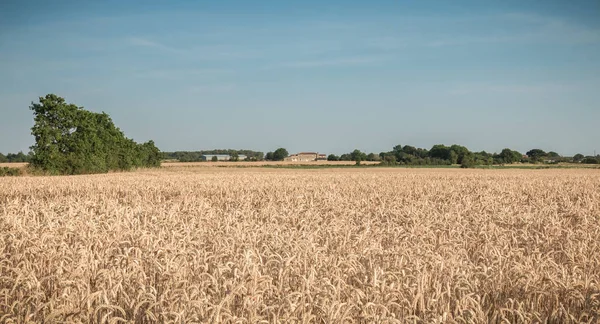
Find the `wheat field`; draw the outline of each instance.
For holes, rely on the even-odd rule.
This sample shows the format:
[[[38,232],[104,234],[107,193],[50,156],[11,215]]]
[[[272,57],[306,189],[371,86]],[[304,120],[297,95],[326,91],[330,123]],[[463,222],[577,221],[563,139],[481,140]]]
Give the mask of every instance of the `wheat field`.
[[[69,177],[20,177],[0,178],[0,323],[78,322],[99,323],[531,323],[597,323],[600,319],[600,173],[596,170],[496,170],[360,168],[313,170],[210,168],[164,168],[159,170]]]
[[[222,161],[214,162],[210,161],[202,162],[163,162],[161,166],[166,167],[238,167],[247,167],[270,166],[334,166],[355,165],[356,161],[320,161],[253,161],[255,162],[247,161],[240,161],[236,162]],[[381,163],[377,161],[361,161],[361,165],[375,165]]]

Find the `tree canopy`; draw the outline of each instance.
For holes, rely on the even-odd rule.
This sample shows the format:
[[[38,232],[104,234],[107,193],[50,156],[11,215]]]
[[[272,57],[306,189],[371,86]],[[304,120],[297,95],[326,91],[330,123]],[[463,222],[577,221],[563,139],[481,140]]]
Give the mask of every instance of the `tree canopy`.
[[[526,162],[537,163],[542,161],[544,157],[554,157],[552,163],[577,161],[593,163],[596,158],[584,159],[583,155],[579,154],[572,158],[564,157],[554,152],[547,153],[540,149],[534,149],[527,152],[527,156],[523,156],[520,152],[507,148],[503,149],[501,153],[471,152],[467,147],[455,144],[450,146],[442,144],[437,144],[432,146],[429,150],[408,145],[395,145],[390,152],[382,152],[378,155],[383,165],[392,165],[396,164],[405,165],[444,165],[459,164],[463,167],[469,167],[477,165],[508,164],[519,162]],[[341,160],[350,160],[352,157],[352,153],[341,155]],[[374,157],[369,154],[368,157]]]
[[[327,158],[328,161],[339,161],[339,156],[338,156],[334,154],[330,154]]]
[[[529,151],[526,154],[528,157],[535,160],[540,159],[546,156],[547,154],[546,152],[540,149],[533,149]]]
[[[152,141],[139,144],[130,139],[125,137],[122,131],[114,125],[110,117],[105,113],[94,113],[72,104],[66,103],[65,99],[50,93],[44,97],[39,97],[39,103],[32,103],[30,107],[34,115],[34,125],[31,130],[36,142],[31,148],[33,154],[30,162],[32,167],[54,174],[74,174],[103,173],[113,170],[128,170],[139,167],[155,167],[160,166],[161,153]]]
[[[503,163],[511,164],[512,163],[520,161],[522,157],[521,153],[512,150],[508,148],[506,148],[502,150],[502,151],[499,155],[502,160]]]
[[[361,151],[357,149],[354,150],[354,151],[350,153],[350,158],[352,161],[359,162],[367,160],[367,154],[366,154]]]
[[[285,158],[289,156],[289,155],[288,151],[284,148],[279,148],[275,150],[272,155],[272,160],[275,161],[283,161],[284,159]]]

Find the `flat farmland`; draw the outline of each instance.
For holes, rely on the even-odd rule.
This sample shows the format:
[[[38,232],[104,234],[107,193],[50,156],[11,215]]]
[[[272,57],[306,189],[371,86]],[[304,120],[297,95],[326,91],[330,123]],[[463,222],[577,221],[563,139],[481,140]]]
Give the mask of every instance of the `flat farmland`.
[[[29,164],[27,163],[22,163],[18,162],[16,163],[0,163],[0,168],[4,167],[15,168],[24,168]]]
[[[0,323],[52,322],[310,323],[500,323],[504,322],[595,323],[600,319],[600,171],[580,169],[525,170],[361,168],[307,170],[301,169],[168,167],[161,169],[99,175],[56,177],[0,177]]]
[[[354,165],[357,163],[353,161],[307,161],[303,162],[295,161],[258,161],[254,162],[240,161],[236,162],[220,161],[216,162],[209,161],[205,162],[163,162],[161,166],[166,167],[237,167],[248,167],[271,166],[335,166]],[[379,164],[379,161],[362,161],[361,164],[366,165],[372,165]]]

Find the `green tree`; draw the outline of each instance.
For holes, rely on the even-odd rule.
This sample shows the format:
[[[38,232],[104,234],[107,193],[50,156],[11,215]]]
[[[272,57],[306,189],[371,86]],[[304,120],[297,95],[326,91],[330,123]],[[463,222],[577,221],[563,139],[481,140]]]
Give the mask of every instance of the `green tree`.
[[[575,162],[579,162],[584,159],[584,156],[581,154],[575,154],[573,157],[573,161]]]
[[[459,145],[455,144],[450,147],[451,152],[454,152],[456,155],[456,162],[451,158],[453,164],[457,163],[462,164],[462,159],[463,159],[465,155],[471,154],[471,153],[466,147]]]
[[[386,154],[383,158],[381,164],[386,165],[396,165],[397,163],[395,156],[391,154]]]
[[[341,161],[352,161],[352,158],[350,154],[344,153],[346,154],[342,154],[339,159]]]
[[[26,155],[21,151],[17,152],[19,153],[8,153],[5,157],[5,162],[13,163],[17,163],[30,162],[31,158],[31,154]]]
[[[213,155],[211,159],[212,162],[217,162],[218,161],[218,157],[215,155]]]
[[[4,163],[8,162],[8,160],[6,156],[4,154],[0,153],[0,163]]]
[[[369,161],[380,161],[380,157],[377,155],[373,153],[369,153],[366,157],[366,160]]]
[[[520,153],[507,148],[504,148],[499,155],[503,162],[509,164],[515,163],[520,161],[522,157]]]
[[[267,152],[265,156],[265,160],[269,161],[273,161],[274,159],[274,157],[273,152]]]
[[[239,156],[237,152],[234,152],[230,154],[230,156],[229,160],[233,162],[235,162],[239,161]]]
[[[523,154],[515,150],[512,151],[513,156],[513,160],[516,162],[519,162],[523,160]]]
[[[327,158],[328,161],[338,161],[339,159],[339,157],[333,154],[330,154]]]
[[[449,160],[451,164],[457,164],[459,161],[459,156],[455,151],[451,150],[450,149]]]
[[[546,152],[540,149],[533,149],[529,151],[525,154],[534,162],[538,162],[540,161],[547,155]]]
[[[367,155],[359,150],[357,149],[354,150],[354,151],[350,153],[350,156],[351,160],[356,162],[357,160],[360,164],[360,161],[363,161],[367,159]]]
[[[405,154],[407,154],[415,156],[419,156],[419,154],[418,149],[413,146],[407,145],[403,147],[402,150]]]
[[[547,156],[551,158],[559,158],[560,156],[557,152],[551,151],[547,153]]]
[[[428,157],[429,157],[429,151],[426,149],[421,148],[417,148],[417,150],[416,154],[419,158],[424,159]]]
[[[450,160],[450,148],[446,146],[441,144],[437,144],[432,147],[429,151],[429,157],[439,159],[446,160]]]
[[[600,157],[598,157],[588,156],[581,160],[581,163],[586,164],[600,164]]]
[[[138,146],[140,151],[142,164],[138,166],[143,167],[159,167],[162,159],[162,155],[160,151],[156,146],[154,142],[151,140]]]
[[[463,156],[461,163],[461,168],[471,168],[475,166],[474,154],[468,153]]]
[[[284,159],[285,158],[289,156],[289,155],[288,151],[284,148],[279,148],[273,152],[273,160],[276,161],[283,161]]]
[[[113,123],[109,116],[104,113],[93,113],[75,105],[66,103],[64,99],[53,94],[49,94],[39,98],[39,103],[33,103],[30,107],[34,115],[34,125],[31,130],[36,142],[32,147],[31,166],[55,174],[78,174],[107,172],[111,170],[127,170],[137,167],[160,167],[161,153],[152,141],[142,144],[138,144],[127,138]]]
[[[397,145],[393,147],[391,152],[395,157],[397,161],[403,161],[405,158],[406,154],[403,150],[403,149],[402,145]]]

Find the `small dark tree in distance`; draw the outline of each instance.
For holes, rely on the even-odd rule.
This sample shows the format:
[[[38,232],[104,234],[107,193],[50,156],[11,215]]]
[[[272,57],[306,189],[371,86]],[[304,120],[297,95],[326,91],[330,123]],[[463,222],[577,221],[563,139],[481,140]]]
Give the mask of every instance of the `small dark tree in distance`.
[[[285,158],[289,156],[289,155],[288,151],[284,148],[279,148],[273,152],[273,160],[276,161],[283,161],[284,159]]]

